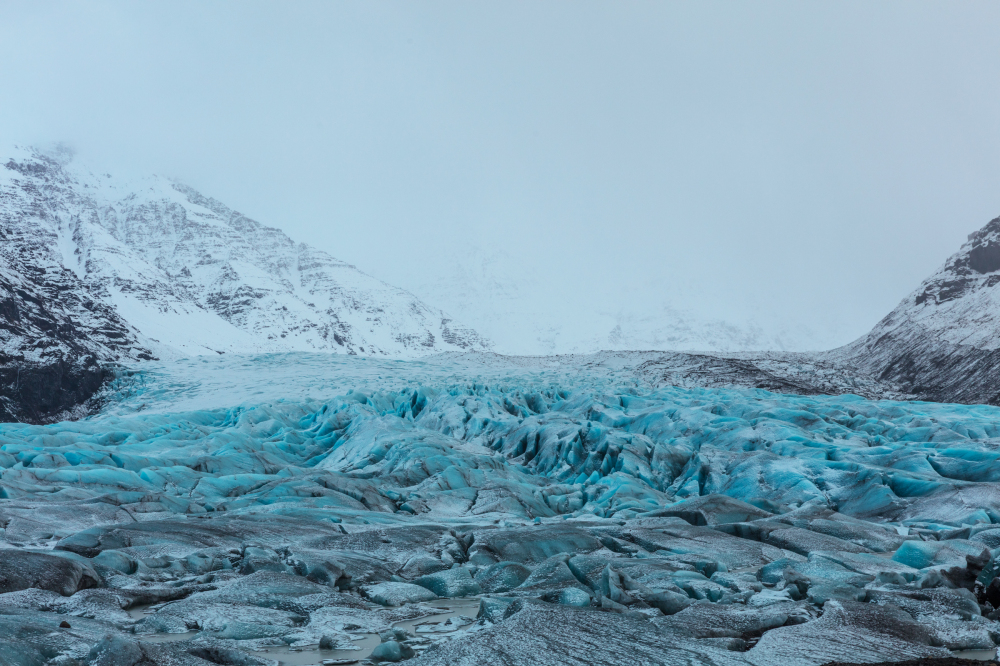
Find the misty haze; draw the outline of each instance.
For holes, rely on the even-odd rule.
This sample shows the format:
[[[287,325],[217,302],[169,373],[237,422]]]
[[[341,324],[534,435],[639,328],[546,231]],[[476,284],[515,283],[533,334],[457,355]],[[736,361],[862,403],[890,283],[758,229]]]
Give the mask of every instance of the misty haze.
[[[584,3],[52,2],[0,4],[0,543],[0,666],[297,666],[411,662],[414,666],[647,664],[728,666],[963,665],[997,661],[1000,624],[1000,61],[995,47],[1000,8],[991,3]]]

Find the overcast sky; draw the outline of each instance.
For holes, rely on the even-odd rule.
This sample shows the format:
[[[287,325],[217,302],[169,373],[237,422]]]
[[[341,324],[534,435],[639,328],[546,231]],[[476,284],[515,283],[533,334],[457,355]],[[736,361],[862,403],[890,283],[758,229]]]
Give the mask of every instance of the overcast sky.
[[[1000,209],[1000,4],[993,2],[465,2],[90,2],[0,2],[0,139],[7,144],[68,140],[88,161],[174,176],[261,221],[399,286],[419,285],[443,274],[468,248],[495,249],[518,259],[549,297],[578,305],[581,319],[593,303],[693,302],[721,316],[738,304],[792,322],[838,321],[842,343],[866,331]]]

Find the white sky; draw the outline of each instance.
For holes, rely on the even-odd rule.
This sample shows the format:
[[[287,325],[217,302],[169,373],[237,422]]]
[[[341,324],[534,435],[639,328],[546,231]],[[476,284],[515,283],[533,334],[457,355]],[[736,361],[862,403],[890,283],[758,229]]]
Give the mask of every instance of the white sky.
[[[437,279],[472,246],[516,256],[546,293],[583,321],[594,304],[692,303],[716,317],[747,309],[790,324],[836,322],[840,343],[862,334],[960,246],[967,235],[1000,213],[1000,3],[896,2],[547,2],[7,2],[0,4],[0,140],[6,144],[69,140],[88,161],[174,176],[264,223],[277,227],[393,284],[414,287]]]

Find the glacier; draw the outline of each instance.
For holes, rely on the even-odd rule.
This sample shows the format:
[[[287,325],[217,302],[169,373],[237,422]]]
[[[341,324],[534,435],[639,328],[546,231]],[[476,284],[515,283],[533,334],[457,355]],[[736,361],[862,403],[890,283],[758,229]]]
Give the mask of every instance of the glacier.
[[[44,425],[0,424],[0,664],[300,664],[409,661],[414,664],[823,664],[994,653],[1000,634],[1000,407],[867,399],[854,395],[795,395],[756,389],[670,385],[638,355],[532,358],[445,354],[411,361],[292,353],[153,361],[123,367],[101,395],[101,412],[83,420]]]

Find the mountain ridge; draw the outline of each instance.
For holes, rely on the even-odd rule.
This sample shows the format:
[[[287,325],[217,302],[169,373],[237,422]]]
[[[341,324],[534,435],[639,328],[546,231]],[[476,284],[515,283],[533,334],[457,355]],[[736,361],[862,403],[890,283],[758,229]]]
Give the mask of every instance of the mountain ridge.
[[[262,224],[185,185],[155,176],[127,181],[85,170],[65,151],[21,150],[0,163],[0,404],[0,420],[43,421],[84,416],[95,392],[114,372],[113,365],[194,355],[326,352],[407,359],[430,354],[492,352],[488,340],[407,292],[364,274],[351,265]],[[845,346],[825,352],[774,352],[667,350],[625,353],[635,362],[636,372],[652,385],[733,386],[802,394],[855,393],[869,398],[1000,404],[1000,217],[970,235],[966,243],[866,335]],[[637,343],[622,331],[621,345]],[[733,330],[719,334],[735,340]],[[501,356],[507,364],[519,357]]]

